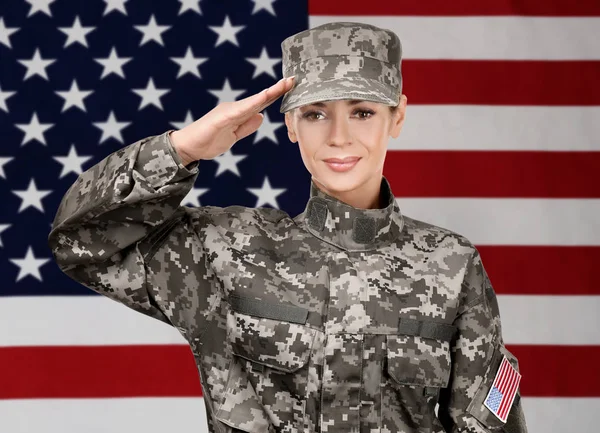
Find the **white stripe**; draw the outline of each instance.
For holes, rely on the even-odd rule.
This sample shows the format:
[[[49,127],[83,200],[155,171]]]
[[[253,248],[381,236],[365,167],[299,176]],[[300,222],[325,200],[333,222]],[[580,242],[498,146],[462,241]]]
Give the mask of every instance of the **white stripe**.
[[[550,296],[528,295],[499,295],[498,298],[504,339],[507,344],[562,345],[600,345],[600,314],[600,296]]]
[[[600,245],[600,199],[551,199],[489,198],[426,198],[396,197],[402,213],[410,217],[452,230],[466,237],[476,245],[591,245],[596,246]],[[473,182],[485,182],[485,179],[474,179]],[[468,173],[468,166],[460,169]]]
[[[0,346],[72,345],[167,344],[188,344],[175,328],[156,319],[144,315],[108,298],[101,296],[42,296],[38,297],[0,297]]]
[[[14,330],[0,333],[0,346],[91,345],[165,344],[188,344],[177,330],[156,320],[145,316],[106,298],[98,296],[84,297],[41,297],[12,297],[0,298],[0,330]],[[600,314],[600,296],[548,296],[498,295],[505,343],[517,344],[600,345]]]
[[[208,433],[205,405],[202,398],[119,398],[117,399],[63,399],[17,400],[0,400],[0,423],[2,432],[11,433],[75,433],[86,432],[135,433],[193,432]]]
[[[394,31],[400,38],[403,49],[403,59],[465,59],[476,60],[481,59],[540,60],[596,60],[600,59],[600,18],[593,17],[446,17],[362,16],[309,16],[309,27],[314,27],[328,22],[339,21],[350,21],[371,24]]]
[[[393,150],[524,150],[547,151],[600,151],[600,107],[594,106],[587,107],[577,106],[568,107],[530,106],[444,105],[412,105],[409,93],[406,114],[406,120],[398,138],[390,138],[388,149]]]
[[[564,433],[568,432],[577,433],[598,433],[598,413],[600,413],[600,398],[543,398],[523,397],[522,402],[529,433]]]
[[[202,398],[120,398],[118,399],[67,399],[21,400],[0,400],[0,418],[3,431],[14,433],[62,433],[97,432],[126,433],[136,432],[151,433],[160,433],[176,431],[192,431],[200,433],[208,433],[205,408]],[[589,433],[597,433],[597,415],[600,411],[600,398],[544,398],[522,397],[522,402],[529,433],[562,433],[566,432]]]

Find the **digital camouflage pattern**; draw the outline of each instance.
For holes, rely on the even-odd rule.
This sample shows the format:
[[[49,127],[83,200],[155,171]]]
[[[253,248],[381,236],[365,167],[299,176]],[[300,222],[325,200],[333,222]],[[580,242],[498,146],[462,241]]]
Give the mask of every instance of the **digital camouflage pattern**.
[[[144,314],[176,327],[190,344],[199,372],[211,432],[365,433],[526,432],[521,406],[517,400],[505,425],[482,405],[504,354],[518,369],[517,359],[504,348],[497,300],[476,248],[460,234],[402,215],[387,180],[382,177],[382,209],[356,209],[322,192],[312,182],[306,211],[293,218],[283,211],[269,208],[179,206],[197,178],[199,161],[183,166],[166,132],[123,147],[80,175],[61,200],[48,241],[60,270],[87,287]],[[434,412],[439,401],[439,418]]]
[[[295,34],[287,38],[281,43],[282,59],[282,72],[284,78],[295,75],[294,87],[283,96],[280,108],[281,113],[305,104],[319,101],[345,99],[355,99],[371,101],[393,106],[398,105],[402,87],[401,65],[402,51],[401,43],[397,35],[392,31],[367,24],[352,22],[334,22],[324,24]]]

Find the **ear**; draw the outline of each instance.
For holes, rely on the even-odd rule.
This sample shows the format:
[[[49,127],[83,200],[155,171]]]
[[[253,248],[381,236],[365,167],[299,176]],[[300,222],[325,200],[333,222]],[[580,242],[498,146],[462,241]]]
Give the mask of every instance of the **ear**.
[[[292,110],[285,112],[284,116],[286,127],[287,127],[288,137],[292,143],[296,143],[297,141],[296,133],[295,132],[293,126],[292,116],[293,110]]]
[[[398,108],[392,115],[392,122],[390,126],[390,134],[393,138],[397,138],[400,134],[405,118],[406,109],[407,103],[407,99],[406,95],[401,95],[399,103]]]

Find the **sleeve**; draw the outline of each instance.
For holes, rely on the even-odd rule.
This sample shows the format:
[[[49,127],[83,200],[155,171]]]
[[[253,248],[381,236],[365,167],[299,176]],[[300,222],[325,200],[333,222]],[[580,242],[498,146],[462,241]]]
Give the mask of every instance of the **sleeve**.
[[[447,432],[460,433],[484,433],[493,432],[516,433],[528,433],[520,399],[520,393],[518,387],[512,404],[506,409],[509,413],[507,417],[500,412],[498,417],[484,404],[499,370],[502,361],[505,356],[518,373],[519,369],[517,358],[505,348],[502,336],[500,316],[496,295],[481,260],[479,252],[475,248],[468,265],[463,282],[464,296],[454,324],[458,329],[457,335],[452,344],[452,357],[451,376],[449,386],[440,392],[438,416]],[[499,418],[506,418],[505,422]]]
[[[80,175],[61,200],[48,238],[48,243],[58,267],[71,278],[94,291],[144,314],[176,327],[183,331],[209,310],[213,286],[208,280],[206,262],[203,258],[203,245],[198,234],[198,224],[191,224],[193,210],[203,209],[180,206],[182,200],[191,189],[198,175],[198,160],[183,167],[181,160],[174,149],[168,131],[160,135],[145,138],[116,151]],[[182,248],[161,253],[159,258],[153,256],[167,235],[174,237],[174,243]],[[199,281],[192,284],[185,284],[188,277]],[[195,220],[208,220],[201,217]]]

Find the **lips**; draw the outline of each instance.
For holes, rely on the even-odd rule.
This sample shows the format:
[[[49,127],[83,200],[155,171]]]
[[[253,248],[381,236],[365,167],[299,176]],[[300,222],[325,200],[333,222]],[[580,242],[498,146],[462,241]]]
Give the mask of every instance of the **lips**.
[[[324,160],[328,167],[335,172],[346,172],[352,169],[358,162],[362,158],[358,157],[348,157],[344,158],[331,158]]]
[[[330,163],[335,163],[342,164],[351,163],[356,161],[361,158],[359,157],[346,157],[341,159],[339,158],[332,158],[326,159],[323,161]]]

